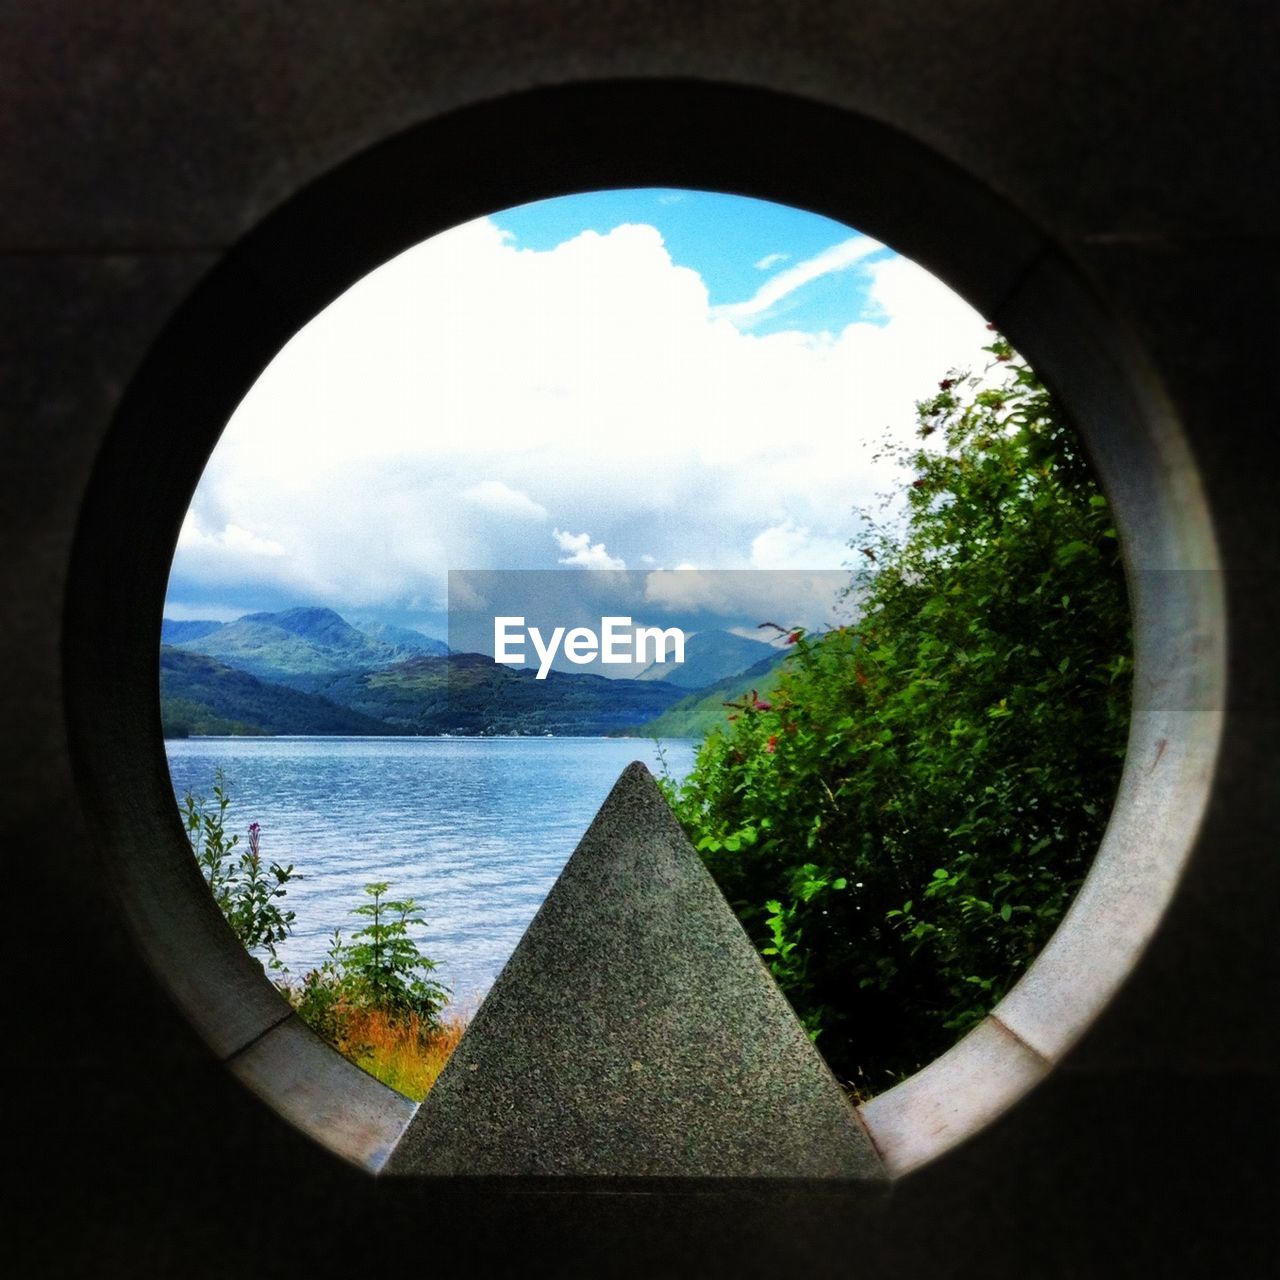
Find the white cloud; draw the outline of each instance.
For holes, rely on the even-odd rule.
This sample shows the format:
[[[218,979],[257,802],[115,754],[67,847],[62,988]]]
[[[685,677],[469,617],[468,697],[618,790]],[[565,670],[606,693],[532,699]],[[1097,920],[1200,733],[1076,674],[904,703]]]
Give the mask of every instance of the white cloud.
[[[511,488],[501,481],[486,479],[464,491],[462,497],[466,500],[498,515],[522,519],[546,520],[548,514],[545,508],[522,491]]]
[[[731,612],[737,602],[729,587],[727,576],[712,572],[704,574],[692,569],[682,569],[675,571],[656,570],[646,575],[644,597],[646,601],[675,611],[684,610],[696,611]]]
[[[417,246],[367,277],[297,334],[245,396],[206,469],[175,557],[170,596],[176,601],[222,599],[239,581],[293,600],[337,607],[431,609],[443,603],[448,568],[555,568],[560,563],[609,568],[635,563],[745,568],[783,553],[803,530],[812,567],[840,567],[857,526],[851,511],[894,482],[896,472],[866,445],[885,433],[910,441],[915,404],[955,362],[974,361],[988,336],[979,317],[927,273],[902,258],[878,259],[864,265],[879,323],[854,323],[838,334],[743,333],[713,309],[698,273],[673,263],[657,229],[636,224],[581,235],[547,252],[519,249],[490,221],[481,219]],[[801,273],[840,269],[878,246],[857,236],[837,256],[821,255],[765,282],[798,289]],[[534,519],[551,521],[573,544],[529,533]]]
[[[646,575],[644,597],[647,603],[676,612],[703,613],[722,616],[746,615],[787,628],[794,626],[823,627],[833,624],[833,605],[848,579],[847,574],[829,569],[803,572],[705,571],[655,571]],[[755,638],[769,638],[771,632],[762,629]],[[741,634],[752,634],[749,628]]]
[[[477,590],[473,580],[462,574],[454,574],[449,577],[448,592],[448,603],[451,610],[479,612],[490,607],[490,601]]]
[[[834,563],[839,564],[848,559],[849,553],[846,539],[815,536],[808,527],[797,526],[793,521],[787,520],[761,531],[751,542],[750,557],[752,567],[764,570],[826,568]]]
[[[714,315],[740,325],[748,325],[761,318],[779,301],[804,285],[833,272],[847,269],[884,246],[871,238],[859,235],[842,242],[772,277],[760,287],[752,298],[742,302],[714,307]]]
[[[231,606],[221,603],[206,603],[171,600],[166,600],[164,608],[165,618],[181,621],[197,620],[204,621],[230,622],[242,617],[245,611],[242,607]]]
[[[789,259],[791,255],[786,253],[774,252],[764,256],[754,264],[756,269],[762,271],[767,271]]]
[[[626,568],[625,560],[609,555],[603,543],[592,543],[589,533],[573,534],[556,528],[552,534],[560,550],[569,553],[559,558],[559,564],[591,569],[622,570]]]
[[[280,557],[287,554],[285,548],[274,540],[260,537],[234,523],[227,523],[220,532],[211,534],[203,532],[193,514],[189,511],[180,530],[178,547],[185,550],[208,549],[224,549],[237,556],[262,557]]]

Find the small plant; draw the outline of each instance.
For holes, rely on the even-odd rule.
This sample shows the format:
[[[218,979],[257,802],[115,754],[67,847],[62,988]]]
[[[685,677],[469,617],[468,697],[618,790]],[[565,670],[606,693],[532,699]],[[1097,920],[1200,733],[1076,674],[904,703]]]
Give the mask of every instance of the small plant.
[[[425,1096],[464,1033],[466,1016],[441,1017],[449,997],[448,989],[431,976],[436,967],[410,935],[410,927],[426,925],[413,898],[387,899],[390,882],[373,882],[364,887],[370,900],[352,909],[365,922],[346,943],[335,929],[325,961],[295,981],[284,977],[276,987],[305,1022],[340,1053],[384,1083],[418,1101]],[[282,970],[275,946],[290,935],[296,914],[279,906],[289,880],[299,878],[292,868],[262,861],[260,823],[249,824],[247,847],[241,853],[239,835],[227,833],[227,813],[231,803],[222,770],[215,773],[212,802],[187,792],[182,807],[183,820],[198,864],[219,908],[246,950],[266,952],[269,969]]]
[[[282,909],[277,900],[286,896],[286,884],[297,877],[292,864],[284,868],[274,862],[264,865],[261,850],[261,826],[255,822],[248,827],[248,847],[236,857],[239,835],[227,833],[227,813],[230,803],[222,770],[216,771],[212,803],[187,791],[183,804],[183,819],[197,862],[215,900],[237,937],[250,953],[265,952],[269,969],[282,968],[275,947],[289,936],[296,913]]]
[[[448,988],[430,976],[437,964],[423,953],[408,932],[410,925],[426,925],[413,899],[389,900],[384,898],[390,883],[377,881],[364,887],[371,900],[351,910],[370,922],[344,942],[340,930],[333,930],[326,959],[298,981],[284,981],[277,985],[301,1017],[317,1033],[344,1052],[352,1045],[353,1017],[376,1012],[398,1022],[419,1024],[426,1030],[439,1029],[441,1013],[450,997]]]
[[[368,921],[339,952],[344,981],[357,1003],[382,1009],[394,1016],[413,1014],[433,1023],[448,1000],[449,990],[430,976],[437,964],[423,954],[409,934],[409,925],[425,926],[426,920],[416,914],[419,905],[411,898],[390,901],[383,897],[390,887],[389,882],[374,882],[363,888],[372,901],[353,908],[353,913]]]
[[[327,956],[318,968],[308,970],[298,982],[282,981],[277,983],[277,988],[299,1015],[319,1036],[344,1053],[347,1036],[346,1016],[349,1009],[345,996],[340,965],[342,948],[340,931],[335,929],[332,935]]]
[[[413,899],[387,900],[388,882],[374,882],[364,887],[370,900],[352,911],[368,922],[345,943],[339,930],[334,930],[326,960],[295,984],[282,983],[279,988],[305,1022],[340,1053],[383,1082],[418,1101],[425,1095],[460,1038],[466,1022],[460,1018],[441,1019],[450,991],[430,975],[436,967],[409,934],[409,927],[426,925]]]

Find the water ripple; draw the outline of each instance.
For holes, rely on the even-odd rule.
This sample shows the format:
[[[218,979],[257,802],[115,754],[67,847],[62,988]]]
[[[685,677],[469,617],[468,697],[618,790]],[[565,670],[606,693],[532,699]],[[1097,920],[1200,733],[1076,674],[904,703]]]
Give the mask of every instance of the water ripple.
[[[623,767],[637,758],[659,773],[654,743],[640,740],[561,738],[198,738],[165,742],[175,795],[211,796],[215,770],[222,769],[232,802],[227,821],[243,842],[249,822],[261,823],[263,855],[283,864],[293,863],[301,878],[290,882],[286,903],[296,914],[294,933],[278,952],[292,974],[301,974],[324,960],[334,928],[349,936],[362,922],[349,911],[364,900],[364,884],[389,880],[394,896],[414,898],[429,925],[416,936],[458,1004],[474,1006],[488,990]],[[663,743],[670,775],[681,778],[692,765],[695,743],[679,740]]]

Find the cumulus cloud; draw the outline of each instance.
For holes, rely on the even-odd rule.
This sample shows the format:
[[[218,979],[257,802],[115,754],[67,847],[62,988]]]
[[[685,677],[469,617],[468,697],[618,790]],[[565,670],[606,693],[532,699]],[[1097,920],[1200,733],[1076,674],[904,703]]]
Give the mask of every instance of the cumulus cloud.
[[[845,539],[816,537],[808,527],[798,526],[791,519],[768,527],[756,535],[751,542],[750,559],[753,567],[764,570],[805,569],[841,562],[849,556]]]
[[[237,557],[280,557],[286,555],[286,550],[280,543],[268,538],[261,537],[234,523],[227,523],[221,531],[207,534],[189,511],[179,534],[179,548],[187,551],[210,550],[224,550]]]
[[[559,564],[591,569],[622,570],[626,568],[625,560],[609,555],[604,544],[592,542],[589,533],[573,534],[556,528],[553,536],[559,548],[568,554],[559,558]]]
[[[899,257],[866,258],[878,244],[858,236],[770,278],[729,324],[698,273],[674,262],[657,228],[636,224],[581,234],[546,252],[521,249],[491,220],[482,218],[415,247],[364,279],[296,334],[245,397],[206,469],[172,567],[170,600],[229,603],[236,588],[251,607],[304,602],[409,612],[442,608],[449,568],[622,567],[625,563],[736,568],[814,560],[810,567],[838,569],[858,528],[853,510],[895,481],[892,465],[871,459],[878,438],[911,439],[915,404],[954,363],[974,361],[988,336],[980,317],[920,268]],[[749,321],[804,282],[857,262],[868,289],[869,316],[833,333],[750,333]],[[528,536],[541,519],[555,526],[554,537]]]

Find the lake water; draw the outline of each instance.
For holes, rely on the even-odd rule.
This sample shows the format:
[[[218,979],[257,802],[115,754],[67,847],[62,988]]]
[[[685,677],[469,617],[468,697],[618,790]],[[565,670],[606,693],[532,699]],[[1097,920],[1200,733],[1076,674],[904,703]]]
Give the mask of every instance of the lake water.
[[[653,741],[592,738],[197,738],[165,742],[175,794],[211,797],[215,771],[222,769],[231,801],[226,823],[245,843],[250,822],[259,822],[264,859],[296,867],[282,905],[296,912],[293,934],[277,951],[294,977],[318,965],[325,957],[335,926],[347,937],[364,923],[349,910],[365,901],[364,884],[389,880],[391,896],[416,898],[428,927],[413,933],[460,1008],[472,1009],[479,1003],[514,948],[619,774],[631,760],[643,760],[656,775],[662,770]],[[663,742],[668,775],[681,779],[691,768],[697,744],[688,739]]]

